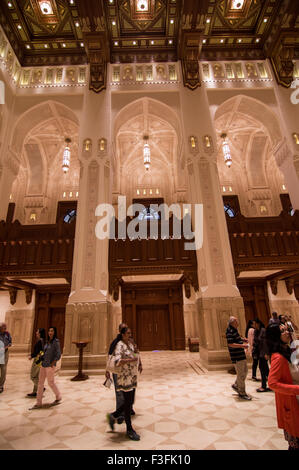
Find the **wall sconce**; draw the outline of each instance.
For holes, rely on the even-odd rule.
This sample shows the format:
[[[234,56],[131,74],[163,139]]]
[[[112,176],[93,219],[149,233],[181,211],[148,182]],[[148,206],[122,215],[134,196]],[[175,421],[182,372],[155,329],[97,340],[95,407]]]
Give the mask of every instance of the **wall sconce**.
[[[196,154],[197,154],[199,150],[198,145],[198,141],[197,137],[193,136],[190,136],[189,139],[189,148],[191,153]]]
[[[214,149],[212,137],[208,135],[205,135],[203,138],[203,145],[205,152],[210,154],[214,152]]]
[[[83,146],[84,147],[84,151],[86,152],[90,152],[92,148],[92,140],[90,139],[85,139]]]
[[[299,145],[299,134],[297,133],[293,133],[292,135],[296,145]]]
[[[106,156],[107,150],[107,140],[104,138],[100,138],[98,142],[98,153],[100,157],[102,157]]]

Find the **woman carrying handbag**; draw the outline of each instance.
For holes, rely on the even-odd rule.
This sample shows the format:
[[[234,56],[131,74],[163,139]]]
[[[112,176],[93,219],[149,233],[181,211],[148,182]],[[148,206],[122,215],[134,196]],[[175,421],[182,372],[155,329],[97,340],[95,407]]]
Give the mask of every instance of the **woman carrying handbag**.
[[[107,420],[110,426],[111,430],[114,430],[115,421],[124,414],[127,430],[127,435],[131,440],[140,441],[140,436],[135,431],[132,426],[131,419],[131,411],[134,398],[134,391],[137,386],[137,372],[139,355],[135,353],[134,348],[130,340],[131,332],[128,327],[121,328],[120,336],[114,351],[113,355],[108,357],[107,369],[117,374],[117,383],[116,387],[117,391],[122,391],[124,396],[124,403],[113,413],[107,413]]]

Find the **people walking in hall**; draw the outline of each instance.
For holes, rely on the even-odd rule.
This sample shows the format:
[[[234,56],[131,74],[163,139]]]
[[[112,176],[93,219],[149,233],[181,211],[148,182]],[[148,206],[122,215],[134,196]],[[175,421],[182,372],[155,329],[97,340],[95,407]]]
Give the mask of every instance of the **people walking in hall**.
[[[252,355],[254,339],[254,334],[255,330],[253,326],[253,320],[249,320],[246,331],[245,336],[248,340],[248,352],[252,357],[253,362],[252,363],[252,380],[257,381],[258,381],[256,375],[258,364],[258,360],[253,357]]]
[[[140,436],[135,431],[132,426],[131,419],[131,412],[134,396],[134,391],[137,386],[137,372],[139,355],[134,352],[134,346],[130,340],[131,336],[131,330],[126,326],[121,329],[120,334],[113,354],[116,368],[118,369],[117,378],[116,391],[123,391],[124,403],[113,413],[107,413],[107,420],[112,430],[114,430],[115,421],[124,414],[127,430],[127,435],[131,440],[140,441]]]
[[[0,392],[1,394],[4,390],[4,386],[6,379],[7,368],[9,357],[9,349],[12,345],[12,338],[10,334],[7,330],[7,326],[6,323],[1,323],[0,326],[0,340],[2,348],[2,354],[0,351],[0,373],[1,371],[0,380]]]
[[[238,331],[238,326],[239,326],[237,318],[233,317],[230,317],[228,327],[226,331],[226,336],[231,360],[234,365],[236,371],[237,377],[235,382],[232,386],[233,389],[238,392],[240,398],[247,400],[253,399],[246,393],[245,382],[247,376],[248,370],[247,361],[245,351],[248,347],[248,340],[241,337]]]
[[[289,450],[299,450],[299,366],[291,362],[292,354],[289,346],[290,338],[290,334],[286,326],[273,324],[267,327],[266,332],[266,337],[271,364],[269,376],[268,380],[269,386],[275,393],[277,418],[279,428],[284,430],[285,439],[289,442]]]
[[[117,390],[117,374],[113,373],[112,376],[115,390],[116,400],[116,409],[120,408],[120,407],[124,402],[123,392]],[[110,345],[108,353],[109,356],[113,354],[116,346],[118,342],[121,338],[121,329],[129,326],[125,323],[121,323],[119,326],[119,332],[118,336],[114,339]],[[138,348],[131,334],[130,341],[134,348],[134,352],[139,354],[139,358],[138,369],[139,373],[142,373],[143,368],[142,367],[142,363]],[[133,408],[133,405],[135,401],[135,388],[133,394],[133,400],[132,404],[131,415],[135,415],[135,412]],[[124,420],[124,416],[120,416],[117,420],[117,424],[122,424]],[[110,379],[110,372],[106,369],[105,375],[106,379]]]
[[[254,338],[252,354],[254,360],[258,362],[262,380],[262,386],[255,391],[259,392],[267,392],[271,390],[267,386],[267,380],[269,373],[268,358],[268,351],[266,339],[266,332],[264,324],[257,318],[256,318],[253,323],[255,329],[254,334]]]
[[[269,321],[269,325],[272,324],[278,324],[279,326],[280,322],[280,321],[278,317],[278,313],[276,312],[272,312],[272,313],[271,317]]]
[[[48,331],[48,338],[46,343],[44,347],[44,354],[40,371],[39,378],[37,393],[37,404],[31,409],[38,409],[42,407],[42,398],[44,389],[44,385],[46,378],[49,385],[55,395],[55,400],[51,405],[58,405],[61,401],[61,394],[55,382],[55,369],[57,361],[59,360],[61,356],[60,343],[57,337],[57,331],[56,327],[50,327]]]
[[[112,376],[115,390],[116,402],[116,410],[120,408],[123,404],[124,402],[124,398],[123,393],[121,390],[117,390],[117,374],[113,373]],[[116,338],[111,343],[108,351],[108,355],[111,356],[114,352],[117,344],[121,339],[121,330],[124,328],[128,327],[128,325],[122,322],[119,326],[119,332]],[[117,423],[121,425],[124,420],[124,416],[121,415],[117,420]],[[106,379],[110,379],[110,372],[106,369],[105,376],[106,374]]]
[[[34,385],[33,391],[27,394],[27,398],[33,398],[37,396],[37,392],[39,377],[43,354],[44,354],[44,349],[46,338],[46,333],[44,328],[39,328],[36,332],[36,337],[37,341],[34,347],[33,353],[29,356],[29,360],[32,360],[31,372],[30,376],[32,381]]]

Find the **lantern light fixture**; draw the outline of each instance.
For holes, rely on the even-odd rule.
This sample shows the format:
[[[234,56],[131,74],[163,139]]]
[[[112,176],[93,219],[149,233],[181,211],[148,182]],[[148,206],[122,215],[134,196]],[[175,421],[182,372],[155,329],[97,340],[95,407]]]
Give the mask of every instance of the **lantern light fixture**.
[[[228,138],[226,133],[222,133],[221,136],[222,140],[223,138],[222,148],[224,159],[224,161],[228,168],[230,168],[232,164],[231,152],[230,149],[228,141]]]
[[[144,165],[147,172],[150,168],[151,162],[151,154],[150,147],[148,143],[149,137],[150,136],[146,135],[143,138],[145,143],[144,144],[143,153]]]
[[[70,146],[71,140],[70,138],[66,138],[65,140],[66,146],[64,150],[63,157],[62,169],[65,174],[69,171],[70,167],[70,159],[71,155]]]

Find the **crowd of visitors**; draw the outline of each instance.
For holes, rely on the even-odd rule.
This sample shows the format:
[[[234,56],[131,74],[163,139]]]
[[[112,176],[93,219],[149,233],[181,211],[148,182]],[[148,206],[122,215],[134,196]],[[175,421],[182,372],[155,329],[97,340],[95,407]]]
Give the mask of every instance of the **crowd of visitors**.
[[[289,450],[299,450],[299,370],[296,349],[296,335],[297,327],[292,320],[291,316],[283,315],[278,316],[274,311],[267,327],[258,318],[249,321],[245,333],[245,337],[241,337],[238,330],[239,324],[237,318],[231,317],[227,328],[226,335],[229,353],[237,375],[236,381],[231,387],[237,392],[240,399],[249,400],[253,398],[246,393],[245,382],[248,371],[246,355],[252,358],[252,380],[259,381],[257,377],[257,367],[259,367],[262,383],[257,392],[265,392],[274,391],[275,393],[278,427],[284,430],[285,439],[289,442]]]
[[[263,323],[259,318],[249,321],[246,330],[244,338],[239,332],[239,323],[236,317],[230,317],[226,333],[227,343],[230,357],[236,371],[236,379],[232,387],[240,399],[249,401],[253,399],[246,391],[246,380],[248,372],[247,360],[252,358],[252,380],[256,382],[261,381],[261,385],[256,391],[260,393],[275,391],[277,419],[279,428],[283,429],[285,437],[289,445],[289,450],[299,450],[299,369],[296,351],[296,332],[298,328],[289,315],[278,315],[274,311],[267,327]],[[133,428],[131,418],[135,413],[133,407],[138,376],[142,371],[142,364],[139,351],[132,337],[131,330],[127,324],[121,322],[118,334],[111,344],[109,350],[105,375],[106,379],[104,385],[109,387],[113,383],[115,388],[116,406],[115,411],[107,414],[107,420],[112,432],[117,424],[126,423],[126,434],[129,439],[137,441],[141,438]],[[33,383],[33,391],[27,394],[27,398],[37,398],[36,404],[30,410],[42,408],[43,393],[46,379],[55,396],[52,406],[59,404],[62,398],[60,391],[55,382],[55,372],[57,363],[61,356],[60,344],[55,327],[50,327],[46,338],[46,331],[40,327],[36,332],[36,341],[32,354],[28,357],[32,361],[30,377]],[[5,323],[0,323],[0,393],[4,392],[4,387],[9,356],[9,350],[12,345],[12,338]],[[260,372],[260,380],[257,376],[258,367]]]

